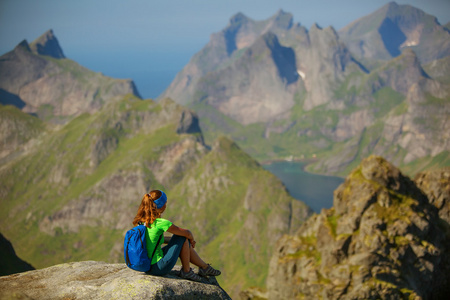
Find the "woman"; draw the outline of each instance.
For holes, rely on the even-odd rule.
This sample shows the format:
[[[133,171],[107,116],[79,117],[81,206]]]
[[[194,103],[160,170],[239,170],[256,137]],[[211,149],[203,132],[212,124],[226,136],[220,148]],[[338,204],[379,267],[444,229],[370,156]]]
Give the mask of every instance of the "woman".
[[[182,265],[180,276],[185,279],[196,281],[201,281],[201,276],[219,276],[221,272],[215,269],[201,259],[194,249],[196,244],[193,234],[189,230],[178,227],[168,220],[161,218],[161,214],[165,211],[167,204],[167,195],[162,191],[158,190],[154,190],[149,193],[144,195],[136,216],[133,221],[133,225],[145,224],[147,228],[146,234],[147,254],[150,258],[156,247],[156,251],[152,259],[152,266],[148,273],[152,275],[164,275],[169,273],[177,262],[178,257],[180,257]],[[166,231],[173,233],[172,237],[164,237],[163,241],[156,245],[160,237]],[[190,262],[199,267],[198,274],[194,273],[190,266]],[[169,244],[162,248],[160,247],[163,242]]]

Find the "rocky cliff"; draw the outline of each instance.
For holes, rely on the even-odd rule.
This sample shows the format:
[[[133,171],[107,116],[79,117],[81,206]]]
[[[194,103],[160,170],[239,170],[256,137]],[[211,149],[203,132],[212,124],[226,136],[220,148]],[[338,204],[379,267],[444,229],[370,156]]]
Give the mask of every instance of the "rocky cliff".
[[[131,80],[122,80],[110,78],[98,73],[93,72],[81,66],[75,62],[65,57],[51,29],[29,45],[27,41],[21,42],[15,49],[0,57],[0,104],[13,104],[25,112],[36,114],[40,119],[51,120],[55,123],[61,123],[85,112],[93,113],[99,110],[105,103],[116,100],[127,94],[139,95],[135,86]]]
[[[57,265],[47,268],[8,276],[0,277],[0,286],[1,292],[0,299],[111,299],[231,299],[228,295],[212,276],[200,283],[184,280],[178,277],[178,271],[174,270],[168,275],[162,277],[149,275],[129,269],[125,264],[109,264],[102,262],[84,261]]]
[[[450,225],[448,221],[450,176],[448,168],[438,171],[419,174],[414,181],[404,175],[395,167],[381,157],[371,156],[363,161],[347,178],[345,182],[334,192],[334,207],[310,218],[295,235],[285,236],[279,242],[271,261],[267,284],[269,299],[287,299],[300,298],[309,299],[320,297],[327,299],[385,299],[402,298],[427,299],[443,299],[449,292],[450,283],[447,275],[450,270]]]
[[[0,233],[0,258],[1,256],[0,265],[0,276],[2,276],[32,270],[34,270],[34,267],[28,263],[24,261],[17,256],[11,243]]]

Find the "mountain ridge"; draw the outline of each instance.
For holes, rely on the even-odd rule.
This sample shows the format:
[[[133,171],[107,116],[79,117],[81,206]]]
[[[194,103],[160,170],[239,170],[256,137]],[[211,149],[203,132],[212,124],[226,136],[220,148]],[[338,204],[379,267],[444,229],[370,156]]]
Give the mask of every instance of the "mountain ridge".
[[[113,79],[92,71],[65,57],[52,30],[49,30],[30,44],[24,39],[15,49],[1,56],[0,61],[0,80],[1,104],[11,104],[15,105],[25,112],[35,114],[43,120],[51,120],[54,124],[63,123],[85,112],[96,112],[108,101],[120,98],[127,94],[132,94],[140,98],[139,94],[133,81]]]
[[[205,129],[205,140],[210,143],[221,134],[228,135],[245,150],[260,161],[291,157],[297,159],[320,157],[320,161],[307,167],[310,172],[343,176],[358,164],[362,158],[372,153],[382,155],[413,174],[425,168],[449,164],[447,139],[439,140],[440,132],[446,131],[445,113],[433,114],[440,105],[443,113],[449,109],[449,84],[446,60],[448,56],[444,30],[433,17],[416,8],[392,2],[371,14],[352,23],[343,30],[337,31],[332,27],[322,28],[315,23],[308,29],[292,21],[292,15],[281,11],[265,21],[254,21],[241,14],[235,15],[225,29],[212,35],[209,43],[192,58],[163,94],[195,110],[200,115],[200,126]],[[383,20],[390,20],[407,38],[417,38],[417,46],[397,46],[395,55],[388,54],[383,39]],[[363,56],[355,52],[349,38],[359,45],[360,36],[379,44],[385,56]],[[226,54],[223,34],[231,28],[236,31],[233,36],[242,39],[246,43],[236,43],[231,54]],[[442,54],[427,52],[430,48],[443,50]],[[285,21],[274,25],[277,18]],[[396,134],[392,134],[390,126],[394,126]],[[399,40],[390,35],[386,39]],[[413,121],[420,118],[420,125]]]

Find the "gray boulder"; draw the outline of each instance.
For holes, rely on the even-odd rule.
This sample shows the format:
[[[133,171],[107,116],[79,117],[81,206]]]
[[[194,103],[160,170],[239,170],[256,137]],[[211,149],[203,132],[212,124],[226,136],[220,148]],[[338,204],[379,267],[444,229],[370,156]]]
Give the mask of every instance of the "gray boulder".
[[[131,270],[124,264],[111,264],[103,262],[89,261],[75,262],[57,265],[48,268],[0,277],[0,299],[109,299],[231,299],[228,295],[219,285],[214,277],[210,277],[201,283],[184,280],[177,276],[178,270],[173,270],[169,275],[162,277],[149,275]]]

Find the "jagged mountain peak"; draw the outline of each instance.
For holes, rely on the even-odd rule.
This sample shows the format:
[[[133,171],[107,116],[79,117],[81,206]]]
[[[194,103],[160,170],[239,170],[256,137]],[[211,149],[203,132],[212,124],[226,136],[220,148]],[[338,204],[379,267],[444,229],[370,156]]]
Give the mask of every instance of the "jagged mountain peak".
[[[310,31],[313,30],[321,30],[323,29],[319,24],[315,22],[315,24],[314,22],[312,26],[311,24]]]
[[[310,35],[321,34],[325,34],[331,36],[333,40],[337,41],[338,39],[339,41],[339,36],[333,26],[329,26],[324,28],[319,25],[320,24],[315,23],[310,27],[309,32]]]
[[[238,13],[234,15],[231,17],[229,22],[231,26],[232,25],[241,24],[241,23],[250,21],[251,19],[246,16],[246,15],[241,12],[238,12]]]
[[[30,46],[25,38],[24,40],[19,43],[15,48],[16,49],[21,48],[19,49],[23,49],[27,51],[31,52]]]
[[[269,20],[272,20],[276,26],[287,30],[291,28],[293,25],[293,16],[291,13],[285,12],[281,9]]]
[[[386,4],[379,9],[380,12],[385,12],[387,14],[392,13],[399,9],[400,6],[394,1],[393,1]]]
[[[377,29],[383,23],[386,18],[390,18],[394,20],[401,21],[403,20],[398,17],[406,12],[404,11],[413,11],[420,14],[424,14],[424,12],[414,7],[407,5],[399,5],[395,2],[390,2],[372,13],[356,20],[352,22],[348,25],[344,27],[340,30],[341,33],[358,34],[362,34],[370,30]]]
[[[37,54],[50,56],[54,58],[65,58],[63,52],[55,35],[54,34],[52,28],[39,37],[29,45],[32,51]]]
[[[399,5],[394,2],[390,2],[374,12],[351,23],[340,30],[339,33],[342,38],[348,45],[350,50],[359,58],[363,58],[371,60],[376,59],[388,60],[401,54],[403,49],[409,47],[413,47],[416,51],[421,61],[425,62],[444,57],[450,54],[450,36],[448,31],[438,23],[436,17],[432,16],[417,8],[409,5]],[[433,43],[433,47],[429,47],[429,43]]]

